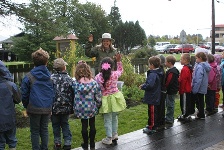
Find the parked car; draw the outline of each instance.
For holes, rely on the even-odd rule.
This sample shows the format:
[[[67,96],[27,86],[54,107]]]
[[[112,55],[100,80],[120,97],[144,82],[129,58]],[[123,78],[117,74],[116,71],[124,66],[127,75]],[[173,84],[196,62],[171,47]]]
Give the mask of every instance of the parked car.
[[[194,49],[192,45],[190,44],[184,44],[182,45],[178,45],[174,48],[172,48],[170,49],[170,53],[176,53],[177,54],[182,52],[185,53],[193,53],[194,51]]]
[[[224,51],[224,47],[222,46],[217,45],[216,47],[215,45],[215,51],[218,52],[223,52]]]
[[[156,50],[160,53],[169,53],[171,48],[177,47],[175,46],[178,44],[167,44],[156,48]]]

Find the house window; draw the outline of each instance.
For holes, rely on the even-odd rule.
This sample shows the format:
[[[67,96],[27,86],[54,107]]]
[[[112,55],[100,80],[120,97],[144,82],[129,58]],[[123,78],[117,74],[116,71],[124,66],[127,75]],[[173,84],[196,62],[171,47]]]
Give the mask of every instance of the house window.
[[[215,34],[215,38],[219,38],[219,34]]]

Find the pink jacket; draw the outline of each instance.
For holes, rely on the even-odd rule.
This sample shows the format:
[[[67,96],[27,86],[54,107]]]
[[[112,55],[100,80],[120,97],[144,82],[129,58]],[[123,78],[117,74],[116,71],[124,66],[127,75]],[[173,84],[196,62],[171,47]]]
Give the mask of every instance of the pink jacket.
[[[217,70],[217,63],[215,62],[211,62],[213,63],[209,63],[211,67],[211,69],[209,73],[208,80],[208,89],[211,90],[217,90],[217,81],[218,79],[216,77],[218,71]]]
[[[123,71],[122,62],[117,62],[117,69],[116,71],[112,71],[110,78],[106,83],[106,88],[103,87],[103,84],[104,80],[102,76],[102,73],[100,73],[95,76],[95,80],[97,81],[100,86],[102,91],[102,95],[105,96],[112,94],[113,94],[119,91],[118,86],[117,88],[117,83],[118,79],[121,75]]]

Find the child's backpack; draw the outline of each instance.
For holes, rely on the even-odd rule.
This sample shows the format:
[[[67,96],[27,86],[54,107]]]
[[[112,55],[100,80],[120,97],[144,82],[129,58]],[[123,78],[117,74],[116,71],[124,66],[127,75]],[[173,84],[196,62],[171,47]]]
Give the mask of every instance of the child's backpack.
[[[54,94],[53,83],[51,79],[47,80],[49,81],[43,80],[38,80],[29,72],[26,74],[29,80],[30,84],[30,97],[32,97],[33,98],[29,98],[29,103],[33,106],[40,108],[47,108],[52,106],[53,101],[54,97]]]

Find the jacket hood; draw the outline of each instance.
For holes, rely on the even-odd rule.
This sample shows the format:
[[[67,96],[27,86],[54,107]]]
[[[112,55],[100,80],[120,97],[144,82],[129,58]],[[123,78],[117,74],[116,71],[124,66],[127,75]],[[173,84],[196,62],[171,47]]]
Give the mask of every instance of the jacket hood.
[[[187,66],[191,71],[192,73],[193,71],[193,66],[190,64],[186,65],[184,66]]]
[[[218,64],[222,63],[221,62],[222,56],[219,54],[214,54],[215,62]]]
[[[215,62],[211,62],[213,63],[209,63],[212,68],[217,68],[217,63]]]
[[[12,75],[11,74],[7,67],[6,67],[2,61],[0,61],[0,76],[1,74],[0,78],[2,78],[8,80],[13,81]]]
[[[157,68],[159,69],[149,70],[148,73],[156,73],[160,76],[164,75],[163,74],[162,69],[161,68]]]
[[[45,65],[42,65],[34,68],[30,71],[33,76],[37,79],[41,81],[45,80],[49,80],[49,79],[51,75],[49,71]]]
[[[204,68],[206,72],[209,72],[211,69],[210,65],[208,65],[210,64],[206,62],[202,62],[198,64],[200,65]]]

